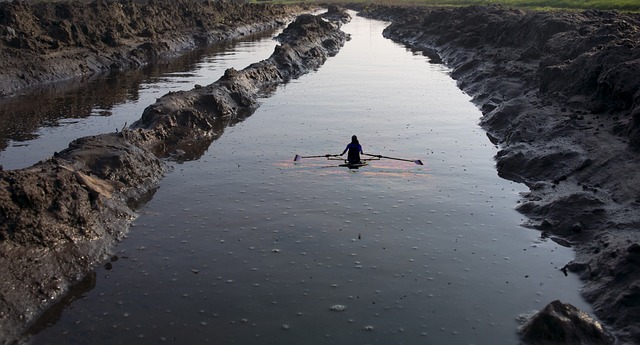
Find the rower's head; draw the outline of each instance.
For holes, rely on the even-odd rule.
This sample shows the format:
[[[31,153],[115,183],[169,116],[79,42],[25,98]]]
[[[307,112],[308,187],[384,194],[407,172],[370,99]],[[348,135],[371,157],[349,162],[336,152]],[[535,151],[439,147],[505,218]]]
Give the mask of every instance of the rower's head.
[[[352,141],[350,142],[357,144],[359,143],[356,135],[353,135],[351,139]]]

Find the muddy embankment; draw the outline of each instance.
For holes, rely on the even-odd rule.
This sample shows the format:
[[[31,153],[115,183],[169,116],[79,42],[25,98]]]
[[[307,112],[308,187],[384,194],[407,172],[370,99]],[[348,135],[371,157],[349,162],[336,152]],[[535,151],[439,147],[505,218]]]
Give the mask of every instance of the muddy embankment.
[[[284,24],[295,15],[310,9],[306,6],[261,4],[238,4],[227,1],[197,1],[189,0],[136,2],[132,0],[112,1],[101,0],[86,4],[79,2],[43,2],[29,3],[18,1],[0,2],[0,96],[13,94],[30,87],[77,77],[89,78],[109,72],[136,68],[160,59],[173,57],[180,52]]]
[[[300,16],[278,36],[279,45],[268,59],[255,63],[240,71],[230,69],[215,83],[188,91],[167,94],[145,110],[140,120],[120,131],[76,139],[63,151],[29,168],[12,171],[0,171],[0,301],[0,343],[12,343],[49,306],[64,296],[72,283],[91,284],[84,279],[95,266],[109,260],[109,254],[114,242],[122,238],[135,214],[136,207],[152,196],[157,182],[166,171],[165,158],[184,160],[199,157],[227,125],[236,123],[252,113],[258,105],[258,99],[279,85],[319,67],[331,56],[336,54],[348,38],[338,25],[306,13]]]
[[[480,123],[487,131],[490,140],[501,149],[495,158],[499,176],[526,184],[530,190],[516,207],[531,220],[527,225],[542,230],[542,236],[550,236],[560,244],[574,246],[577,258],[563,269],[578,275],[584,280],[584,296],[591,302],[598,317],[611,327],[622,343],[640,343],[640,16],[591,10],[580,13],[546,12],[528,12],[500,7],[470,7],[455,9],[412,9],[368,6],[360,15],[394,22],[383,32],[386,36],[447,65],[460,88],[469,94],[483,113]]]

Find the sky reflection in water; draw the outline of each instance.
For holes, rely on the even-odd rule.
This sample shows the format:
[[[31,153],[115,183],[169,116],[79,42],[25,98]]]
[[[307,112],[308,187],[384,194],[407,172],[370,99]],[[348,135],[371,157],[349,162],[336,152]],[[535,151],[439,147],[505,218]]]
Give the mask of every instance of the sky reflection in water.
[[[64,311],[56,324],[34,336],[33,344],[84,342],[153,344],[158,342],[266,344],[342,344],[351,343],[400,344],[516,344],[516,318],[557,298],[588,310],[579,295],[579,281],[558,271],[572,256],[572,252],[540,237],[537,231],[521,228],[522,216],[512,209],[524,187],[498,178],[492,158],[496,151],[476,124],[480,114],[442,68],[381,37],[382,23],[358,18],[343,28],[354,38],[319,70],[278,89],[252,116],[228,129],[198,160],[174,164],[175,170],[167,176],[130,231],[129,238],[118,246],[112,269],[97,269],[96,286]],[[367,153],[424,160],[425,166],[382,159],[355,171],[338,167],[323,159],[293,162],[294,155],[340,153],[353,134],[357,134]]]

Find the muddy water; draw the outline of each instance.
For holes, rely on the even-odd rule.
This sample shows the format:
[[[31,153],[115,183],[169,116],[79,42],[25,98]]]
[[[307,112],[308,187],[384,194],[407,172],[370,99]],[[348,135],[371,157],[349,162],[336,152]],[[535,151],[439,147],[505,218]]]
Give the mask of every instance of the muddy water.
[[[522,217],[513,209],[524,187],[498,178],[492,158],[496,151],[476,124],[480,114],[449,77],[446,69],[381,37],[382,23],[356,18],[343,28],[354,38],[319,70],[278,89],[252,116],[226,131],[199,160],[174,165],[174,171],[167,176],[107,265],[78,287],[68,302],[59,306],[35,329],[32,344],[88,343],[101,344],[135,343],[304,344],[497,344],[516,344],[517,318],[557,298],[589,311],[580,297],[578,280],[557,270],[573,257],[571,251],[539,238],[539,232],[521,227]],[[338,166],[335,161],[308,158],[294,164],[293,155],[340,153],[353,133],[358,135],[365,152],[424,161],[424,167],[403,161],[381,160],[355,171]],[[212,58],[199,63],[194,76],[216,59]]]

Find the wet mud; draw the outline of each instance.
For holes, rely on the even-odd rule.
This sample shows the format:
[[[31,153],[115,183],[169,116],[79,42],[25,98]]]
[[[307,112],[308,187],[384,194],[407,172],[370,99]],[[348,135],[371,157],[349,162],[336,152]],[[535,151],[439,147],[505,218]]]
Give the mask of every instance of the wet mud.
[[[149,81],[161,78],[167,74],[182,74],[192,70],[203,57],[213,54],[219,54],[240,41],[265,35],[272,36],[276,29],[261,32],[189,51],[174,59],[150,64],[138,69],[113,73],[90,80],[76,79],[29,88],[28,92],[0,99],[0,150],[5,150],[13,143],[36,139],[41,136],[36,132],[43,127],[53,126],[62,121],[78,121],[99,114],[99,116],[112,116],[115,107],[122,103],[141,100],[145,92],[140,88]],[[96,134],[102,131],[116,130],[115,126],[107,129],[96,130]],[[133,118],[137,119],[141,114],[134,114]],[[147,101],[146,106],[153,101]],[[93,109],[97,104],[98,110]],[[12,168],[5,165],[5,169]],[[53,152],[45,152],[49,155]]]
[[[27,90],[38,85],[76,78],[89,79],[109,72],[129,70],[167,58],[174,58],[181,52],[259,31],[283,25],[296,14],[309,10],[308,6],[264,4],[241,4],[224,1],[193,1],[189,0],[136,2],[121,1],[69,2],[0,2],[0,96],[10,95]]]
[[[530,189],[517,208],[530,219],[529,226],[541,229],[541,235],[576,249],[576,259],[564,267],[565,274],[577,274],[585,281],[584,296],[593,304],[595,312],[622,343],[637,343],[640,338],[640,211],[639,155],[640,147],[640,17],[604,11],[538,13],[495,7],[470,7],[444,10],[369,6],[357,9],[369,17],[393,21],[385,35],[451,68],[453,76],[483,112],[481,122],[491,141],[501,149],[495,159],[500,176],[526,184]],[[334,25],[303,15],[279,37],[281,44],[270,58],[238,71],[229,69],[217,83],[167,95],[146,109],[139,121],[116,132],[75,140],[67,149],[27,169],[0,172],[0,337],[2,343],[12,343],[45,309],[66,294],[70,284],[83,281],[92,268],[108,259],[112,243],[122,238],[139,205],[152,197],[157,182],[167,171],[163,159],[196,160],[225,127],[253,113],[259,96],[268,95],[276,86],[320,66],[349,39]],[[141,5],[131,2],[96,2],[88,5],[0,2],[0,95],[11,95],[47,83],[74,78],[92,78],[111,71],[131,69],[175,55],[182,51],[276,25],[303,8],[268,5],[235,5],[230,3],[174,1]],[[334,8],[326,17],[348,21],[348,16]]]
[[[0,172],[0,277],[0,343],[11,343],[47,309],[66,294],[70,285],[82,281],[93,268],[107,260],[113,243],[123,237],[139,206],[152,196],[159,180],[167,171],[166,159],[187,160],[198,158],[224,128],[249,116],[258,107],[258,98],[269,94],[275,87],[319,67],[331,56],[336,55],[349,37],[339,29],[340,25],[309,14],[304,14],[297,17],[277,38],[280,43],[268,59],[255,63],[242,70],[229,69],[221,79],[207,86],[197,86],[191,91],[169,93],[147,108],[137,122],[116,132],[81,138],[70,143],[68,148],[27,169]]]
[[[443,63],[449,67],[460,88],[469,94],[483,113],[480,123],[488,133],[489,140],[501,149],[495,158],[499,176],[526,184],[531,191],[523,195],[517,209],[531,219],[527,225],[542,230],[542,236],[555,238],[558,243],[576,248],[576,258],[562,269],[567,274],[578,274],[584,282],[583,294],[593,306],[597,316],[607,324],[621,343],[640,343],[640,194],[640,78],[640,15],[591,10],[579,13],[551,12],[529,12],[496,6],[439,9],[389,7],[369,5],[360,9],[360,15],[393,22],[384,32],[385,36],[429,57],[433,63]]]

